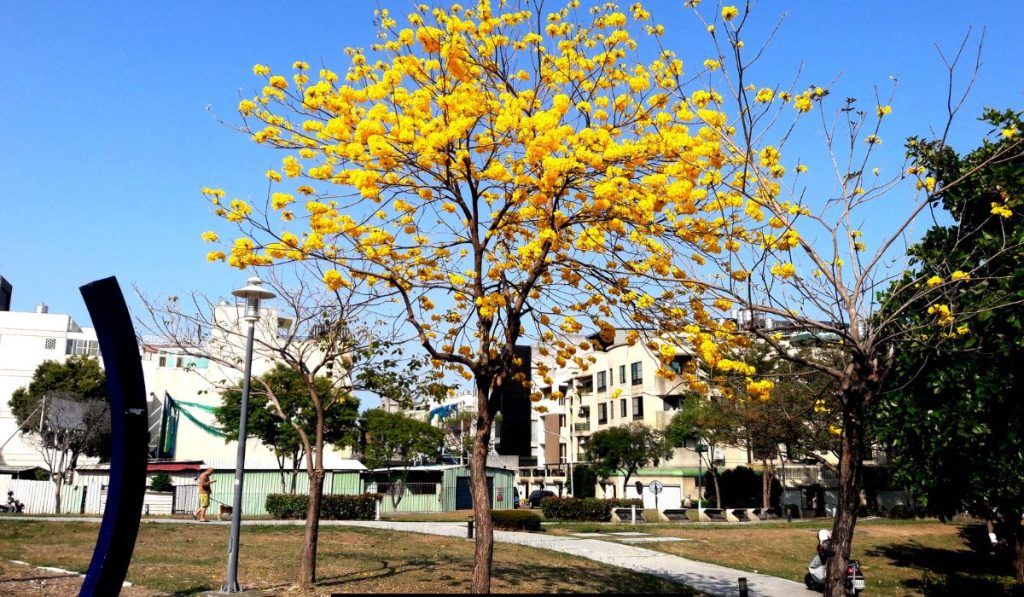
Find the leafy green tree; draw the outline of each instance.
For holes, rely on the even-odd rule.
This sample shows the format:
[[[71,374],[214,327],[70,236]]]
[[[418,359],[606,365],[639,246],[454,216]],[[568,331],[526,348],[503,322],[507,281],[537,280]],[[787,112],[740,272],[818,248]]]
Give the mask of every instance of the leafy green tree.
[[[1023,126],[1019,112],[988,110],[982,118],[993,126],[999,140],[987,141],[962,157],[946,144],[914,142],[909,151],[939,184],[959,179],[960,183],[943,188],[935,201],[953,217],[954,225],[933,227],[911,251],[917,268],[906,277],[922,272],[945,272],[942,278],[968,275],[972,282],[948,291],[943,301],[911,300],[896,324],[919,330],[919,341],[906,346],[895,356],[893,382],[887,385],[875,417],[879,436],[886,442],[895,465],[897,479],[907,484],[929,510],[943,516],[966,510],[985,517],[993,506],[1004,514],[1005,522],[997,531],[1011,546],[1016,579],[1024,581],[1024,474],[1024,403],[1019,398],[1024,387],[1024,344],[1022,300],[1024,296],[1024,159],[1019,150]],[[961,316],[956,329],[937,334],[928,311],[942,303]],[[887,296],[887,310],[906,303],[907,283]]]
[[[738,360],[755,368],[756,372],[752,377],[755,381],[767,380],[773,384],[771,399],[765,400],[748,392],[748,376],[733,372],[717,373],[724,380],[720,386],[728,389],[741,437],[750,449],[752,457],[762,462],[762,507],[770,508],[772,482],[775,475],[773,461],[782,458],[810,458],[837,473],[837,466],[821,454],[832,453],[838,458],[839,442],[831,431],[839,428],[839,404],[835,380],[817,370],[789,360],[780,359],[768,345],[762,342],[753,342],[749,348],[737,351]],[[837,360],[836,347],[825,343],[819,346],[794,347],[793,351],[802,359],[824,362]]]
[[[436,461],[444,442],[444,431],[425,422],[399,413],[388,412],[381,409],[371,409],[364,414],[362,423],[365,436],[364,462],[369,469],[384,468],[388,469],[392,489],[388,492],[395,507],[401,502],[408,477],[408,467],[418,460]],[[391,469],[396,466],[400,467],[397,477],[390,475]]]
[[[662,459],[671,458],[672,448],[662,433],[638,422],[634,422],[623,426],[613,427],[595,432],[587,443],[586,450],[588,457],[591,461],[593,469],[600,477],[605,478],[618,474],[624,477],[623,488],[627,487],[630,479],[639,469],[650,464],[657,466]]]
[[[713,480],[717,508],[722,507],[717,468],[713,456],[718,447],[738,444],[742,436],[739,418],[734,403],[727,399],[720,397],[706,398],[692,392],[685,396],[678,412],[672,417],[664,432],[670,446],[684,446],[687,441],[695,440],[708,447],[705,452],[698,452],[698,457],[703,460]]]
[[[247,433],[256,438],[273,451],[278,461],[282,492],[295,493],[297,472],[305,453],[304,445],[292,422],[297,422],[308,436],[315,435],[317,422],[315,409],[308,408],[310,397],[305,380],[294,369],[280,363],[261,377],[250,391]],[[350,441],[358,413],[359,399],[352,397],[341,400],[329,400],[330,407],[324,410],[324,442],[341,448]],[[222,405],[214,411],[218,424],[227,434],[225,441],[237,441],[241,402],[241,385],[221,391]],[[329,397],[334,391],[345,391],[332,387],[331,381],[323,376],[314,380],[319,395]],[[271,401],[270,395],[274,395],[285,412],[295,414],[288,422],[278,416]],[[286,466],[290,461],[291,475],[290,488],[286,481]],[[266,392],[265,386],[272,388],[272,393]]]
[[[108,458],[110,449],[110,433],[109,408],[106,397],[106,379],[97,359],[84,356],[71,356],[65,362],[46,361],[38,366],[28,387],[16,389],[8,403],[24,433],[38,437],[40,452],[50,472],[50,477],[55,485],[56,511],[60,512],[62,487],[76,468],[80,455]]]

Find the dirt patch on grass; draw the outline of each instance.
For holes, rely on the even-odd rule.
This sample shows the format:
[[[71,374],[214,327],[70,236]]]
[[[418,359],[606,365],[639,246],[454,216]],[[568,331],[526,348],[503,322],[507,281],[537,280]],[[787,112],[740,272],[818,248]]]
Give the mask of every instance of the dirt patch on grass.
[[[31,565],[13,563],[8,561],[0,561],[0,596],[6,597],[10,596],[41,597],[76,595],[80,590],[84,577],[77,575],[42,569]],[[142,587],[124,587],[120,594],[124,597],[154,597],[162,594]]]

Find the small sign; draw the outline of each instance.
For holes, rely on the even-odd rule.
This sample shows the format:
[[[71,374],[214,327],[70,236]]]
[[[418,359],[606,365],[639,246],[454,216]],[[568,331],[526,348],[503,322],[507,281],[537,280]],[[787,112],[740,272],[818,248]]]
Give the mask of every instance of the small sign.
[[[500,487],[496,488],[496,501],[499,502],[503,502],[504,496],[504,488]]]
[[[649,483],[649,489],[652,494],[657,495],[661,493],[663,489],[663,485],[660,481],[656,480]]]

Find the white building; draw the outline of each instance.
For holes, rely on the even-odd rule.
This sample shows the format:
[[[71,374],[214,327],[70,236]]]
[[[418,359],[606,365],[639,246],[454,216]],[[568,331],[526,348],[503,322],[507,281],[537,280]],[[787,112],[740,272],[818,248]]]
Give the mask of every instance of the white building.
[[[190,357],[178,350],[154,341],[141,347],[141,360],[148,397],[151,454],[159,455],[164,409],[168,396],[180,406],[175,429],[164,429],[164,447],[173,445],[173,459],[183,461],[199,461],[219,469],[233,469],[235,465],[237,442],[225,442],[223,436],[209,432],[218,428],[211,409],[220,405],[219,387],[238,384],[243,374],[237,369],[219,365],[206,359]],[[69,315],[49,313],[46,305],[41,304],[32,312],[0,311],[0,461],[2,467],[46,467],[30,433],[23,436],[8,403],[15,389],[28,386],[37,367],[46,360],[62,362],[72,355],[88,355],[102,360],[94,328],[81,327]],[[211,335],[211,340],[238,356],[239,362],[244,356],[244,323],[241,318],[242,305],[222,303],[216,307],[215,320],[237,328],[238,334]],[[255,439],[249,439],[246,448],[246,469],[277,469],[278,463],[272,451]],[[363,465],[352,460],[350,450],[339,451],[329,447],[325,452],[325,467],[329,469],[361,469]],[[280,326],[290,322],[272,308],[263,308],[256,328],[257,334],[276,334]],[[271,361],[256,354],[253,359],[252,374],[258,376],[274,366]],[[80,464],[85,465],[95,461],[81,458]]]

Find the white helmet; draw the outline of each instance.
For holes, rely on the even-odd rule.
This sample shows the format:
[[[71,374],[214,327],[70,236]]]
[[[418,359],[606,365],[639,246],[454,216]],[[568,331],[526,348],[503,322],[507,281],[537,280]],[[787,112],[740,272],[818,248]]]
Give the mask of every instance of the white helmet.
[[[831,540],[831,532],[826,529],[819,530],[817,535],[818,537],[819,544],[823,543],[827,540]]]

